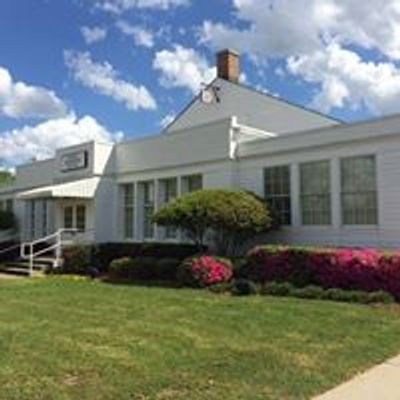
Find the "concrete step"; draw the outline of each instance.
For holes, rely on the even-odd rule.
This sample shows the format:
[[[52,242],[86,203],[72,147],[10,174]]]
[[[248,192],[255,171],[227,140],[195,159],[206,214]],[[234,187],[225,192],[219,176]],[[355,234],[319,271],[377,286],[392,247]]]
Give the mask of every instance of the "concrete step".
[[[29,269],[27,268],[23,268],[7,266],[0,266],[0,273],[3,274],[18,276],[29,276]],[[33,276],[40,276],[44,274],[45,273],[41,270],[34,270],[33,272]]]
[[[14,268],[29,269],[30,267],[29,261],[16,261],[12,262],[6,262],[4,266],[7,268]],[[51,266],[47,264],[44,264],[35,262],[33,266],[33,269],[36,270],[44,270],[49,267]]]

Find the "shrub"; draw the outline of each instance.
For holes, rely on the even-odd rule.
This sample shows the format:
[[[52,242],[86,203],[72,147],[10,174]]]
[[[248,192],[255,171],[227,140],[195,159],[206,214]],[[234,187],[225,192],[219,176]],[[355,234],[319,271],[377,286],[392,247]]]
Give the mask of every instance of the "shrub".
[[[215,284],[208,287],[208,290],[214,293],[220,294],[233,292],[232,291],[233,285],[231,281],[229,282],[227,282]]]
[[[259,246],[249,252],[247,258],[247,264],[240,273],[247,278],[262,283],[272,281],[283,282],[287,281],[298,287],[303,287],[309,285],[317,285],[326,289],[333,288],[370,292],[382,290],[391,294],[400,301],[400,252],[385,252],[369,249],[324,249],[282,246]]]
[[[206,234],[211,232],[219,253],[232,255],[236,254],[240,246],[247,240],[255,235],[265,232],[271,228],[272,220],[266,203],[258,198],[253,194],[244,191],[234,190],[201,190],[183,195],[164,207],[154,215],[153,221],[162,226],[170,226],[183,230],[190,239],[198,246],[204,246]]]
[[[261,290],[261,294],[266,295],[287,296],[291,293],[294,288],[290,283],[280,283],[276,282],[272,281],[274,282],[269,282],[264,285]]]
[[[85,275],[89,273],[89,270],[92,266],[92,246],[72,246],[63,249],[63,263],[61,271],[62,273],[73,274],[80,274]]]
[[[221,258],[209,256],[201,256],[199,257],[189,258],[182,263],[178,268],[177,277],[180,284],[191,287],[207,287],[213,285],[230,281],[232,277],[232,264],[229,260]]]
[[[14,229],[16,226],[16,219],[14,213],[10,211],[0,210],[0,230],[7,230]]]
[[[175,281],[176,279],[177,271],[179,266],[181,262],[179,259],[173,258],[163,258],[158,260],[156,264],[157,268],[156,273],[158,279],[161,280]]]
[[[176,272],[179,264],[179,260],[170,258],[162,259],[157,259],[153,257],[138,257],[134,258],[126,257],[114,260],[110,265],[109,270],[109,278],[116,280],[143,281],[166,281],[164,280],[172,281],[176,279]]]
[[[346,302],[367,304],[378,303],[389,304],[395,301],[393,296],[383,291],[370,292],[356,291],[350,291],[336,288],[332,288],[325,290],[320,287],[312,285],[301,288],[297,288],[289,283],[280,283],[272,281],[267,283],[262,287],[261,294],[265,295],[297,297],[307,299],[316,299],[329,300],[341,302]]]
[[[324,292],[323,288],[317,286],[311,285],[301,288],[293,288],[290,292],[289,294],[294,297],[302,298],[307,299],[321,299],[323,296]]]
[[[349,290],[345,290],[334,288],[325,291],[322,298],[335,301],[346,302],[350,302],[361,303],[368,304],[368,293],[360,291]]]
[[[241,279],[235,280],[232,286],[232,294],[237,296],[241,296],[254,295],[259,293],[259,287],[253,282],[249,280]]]
[[[198,251],[197,247],[191,244],[183,243],[160,243],[153,242],[149,243],[107,243],[96,245],[94,249],[94,264],[101,270],[105,272],[110,264],[113,260],[125,257],[135,258],[136,257],[154,257],[158,259],[171,258],[178,259],[180,262],[189,257],[195,255]]]
[[[389,304],[395,302],[395,298],[390,294],[386,292],[382,291],[374,291],[376,292],[372,292],[368,293],[368,302],[371,303],[376,303]]]
[[[120,258],[115,260],[111,262],[108,273],[110,278],[113,279],[119,280],[120,279],[127,279],[125,280],[131,279],[132,275],[132,259],[128,257],[123,257],[125,258]]]

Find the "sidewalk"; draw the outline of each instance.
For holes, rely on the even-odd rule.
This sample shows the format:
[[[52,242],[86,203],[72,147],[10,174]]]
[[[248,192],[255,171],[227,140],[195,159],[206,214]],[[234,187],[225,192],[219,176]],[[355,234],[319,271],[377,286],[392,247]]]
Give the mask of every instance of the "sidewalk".
[[[400,355],[383,363],[362,374],[324,394],[314,398],[314,400],[400,400]]]

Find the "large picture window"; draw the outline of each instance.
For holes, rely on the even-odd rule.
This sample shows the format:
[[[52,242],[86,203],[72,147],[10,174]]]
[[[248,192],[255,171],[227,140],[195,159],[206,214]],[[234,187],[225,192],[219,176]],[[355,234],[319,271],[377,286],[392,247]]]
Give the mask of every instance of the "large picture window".
[[[290,166],[276,166],[264,169],[264,178],[265,198],[276,214],[279,219],[279,222],[284,225],[291,225],[291,208],[290,185]]]
[[[376,163],[375,156],[360,156],[341,159],[341,192],[342,214],[342,222],[346,225],[374,225],[378,223],[377,193],[376,172]]]
[[[301,205],[302,224],[307,225],[331,225],[331,214],[330,171],[330,165],[329,161],[319,161],[306,163],[300,165],[300,183]]]
[[[154,225],[152,221],[153,214],[155,209],[154,192],[154,184],[153,180],[148,182],[142,182],[143,194],[143,232],[144,238],[154,238]]]
[[[134,239],[134,225],[135,213],[134,190],[134,184],[126,184],[122,186],[123,206],[123,215],[124,237],[126,239]]]

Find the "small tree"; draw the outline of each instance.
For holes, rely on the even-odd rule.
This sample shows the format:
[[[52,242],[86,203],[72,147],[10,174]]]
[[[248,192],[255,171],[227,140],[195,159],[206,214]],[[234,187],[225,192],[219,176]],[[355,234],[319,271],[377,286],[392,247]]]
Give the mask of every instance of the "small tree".
[[[3,170],[1,170],[1,165],[0,167],[0,186],[4,186],[12,183],[15,181],[15,177],[11,172]]]
[[[220,190],[202,190],[186,194],[167,205],[155,214],[154,222],[162,226],[170,226],[180,229],[200,247],[204,246],[207,233],[211,233],[218,252],[232,255],[236,254],[240,246],[255,235],[268,231],[273,224],[267,204],[252,193],[238,190]]]

